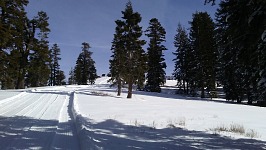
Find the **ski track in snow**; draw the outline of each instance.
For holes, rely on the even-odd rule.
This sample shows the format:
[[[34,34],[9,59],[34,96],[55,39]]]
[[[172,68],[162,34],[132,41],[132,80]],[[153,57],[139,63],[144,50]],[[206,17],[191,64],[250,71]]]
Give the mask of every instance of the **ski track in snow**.
[[[24,92],[17,95],[0,101],[0,150],[11,149],[79,149],[79,145],[77,137],[73,120],[70,118],[69,109],[70,111],[69,104],[70,98],[67,92],[61,92],[56,90],[50,91],[43,90],[37,91],[37,90],[30,92]]]

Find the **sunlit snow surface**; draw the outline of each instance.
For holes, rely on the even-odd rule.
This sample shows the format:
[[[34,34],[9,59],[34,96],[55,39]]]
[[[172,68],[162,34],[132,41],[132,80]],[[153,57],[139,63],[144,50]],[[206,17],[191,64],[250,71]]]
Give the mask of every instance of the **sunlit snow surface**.
[[[125,88],[122,96],[117,97],[115,89],[109,88],[106,79],[103,78],[97,81],[101,84],[90,86],[87,88],[76,91],[74,100],[76,112],[82,120],[83,124],[89,138],[90,143],[97,148],[118,149],[259,149],[266,148],[266,128],[265,124],[266,118],[266,109],[264,108],[242,105],[230,104],[221,99],[216,99],[214,102],[207,99],[204,100],[160,93],[150,93],[139,91],[135,91],[132,99],[126,99],[127,93]],[[252,139],[244,135],[228,132],[218,132],[212,130],[216,128],[224,126],[229,128],[233,125],[239,125],[244,127],[247,133],[253,131],[258,134],[257,137]],[[167,86],[170,87],[175,85],[176,81],[168,81]],[[168,93],[166,90],[164,93]]]
[[[110,84],[107,82],[108,78],[101,78],[97,80],[95,85],[85,85],[81,86],[75,85],[55,87],[46,87],[33,89],[6,97],[5,99],[1,98],[5,91],[0,92],[0,104],[1,108],[0,113],[0,149],[84,149],[111,149],[115,150],[134,149],[266,149],[266,108],[243,105],[231,104],[221,99],[212,100],[186,97],[172,94],[175,81],[168,81],[162,93],[152,93],[140,91],[134,91],[133,99],[127,99],[127,90],[123,89],[122,95],[117,97],[115,88],[110,88]],[[233,126],[241,126],[245,130],[243,134],[228,132],[221,132],[213,129],[220,127],[229,128]],[[253,133],[255,137],[246,136],[249,133]]]

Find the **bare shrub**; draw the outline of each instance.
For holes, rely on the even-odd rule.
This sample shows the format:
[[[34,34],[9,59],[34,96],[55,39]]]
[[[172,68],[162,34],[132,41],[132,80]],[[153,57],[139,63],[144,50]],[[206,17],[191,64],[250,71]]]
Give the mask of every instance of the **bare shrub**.
[[[252,129],[251,129],[247,131],[245,135],[246,137],[255,138],[259,138],[260,137],[259,133]]]
[[[230,127],[229,132],[238,133],[242,135],[245,134],[245,129],[243,125],[235,124],[231,124]]]
[[[176,128],[176,127],[173,123],[171,119],[170,118],[167,122],[167,128]]]
[[[229,131],[227,127],[226,126],[222,124],[223,125],[218,126],[214,128],[209,129],[210,131],[214,131],[216,135],[217,132],[228,132]]]
[[[181,126],[185,127],[186,123],[186,118],[185,117],[181,117],[177,119],[176,118],[173,122],[170,118],[167,122],[167,128],[175,128],[179,126]]]
[[[137,118],[134,122],[134,126],[137,127],[140,125],[138,122]]]
[[[151,126],[150,129],[154,129],[155,130],[157,126],[157,124],[154,120],[151,125],[149,126]]]
[[[238,134],[242,135],[246,135],[244,136],[252,138],[256,138],[260,137],[259,134],[259,133],[252,129],[248,129],[250,130],[246,131],[243,125],[237,124],[232,124],[228,127],[224,125],[221,125],[214,128],[210,128],[209,131],[211,131],[215,134],[222,132],[229,132]]]
[[[177,120],[177,124],[181,126],[185,126],[186,124],[186,118],[185,117],[181,117]]]
[[[167,128],[175,128],[177,127],[173,124],[167,124]]]

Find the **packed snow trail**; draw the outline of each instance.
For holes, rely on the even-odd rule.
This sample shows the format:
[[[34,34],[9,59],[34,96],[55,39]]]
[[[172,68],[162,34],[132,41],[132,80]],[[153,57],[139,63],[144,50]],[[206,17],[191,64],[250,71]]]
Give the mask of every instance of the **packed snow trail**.
[[[53,91],[44,91],[40,91],[26,92],[17,96],[2,100],[0,102],[0,149],[68,149],[79,149],[79,145],[75,130],[74,122],[72,120],[69,113],[69,106],[70,98],[68,93],[59,92]]]

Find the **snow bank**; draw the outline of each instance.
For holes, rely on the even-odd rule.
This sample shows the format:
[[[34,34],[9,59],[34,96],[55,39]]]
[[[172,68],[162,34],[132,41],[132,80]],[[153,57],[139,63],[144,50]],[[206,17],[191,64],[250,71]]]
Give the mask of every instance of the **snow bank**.
[[[94,150],[99,149],[96,145],[93,140],[93,132],[86,128],[85,125],[87,121],[86,120],[82,115],[79,110],[78,105],[77,103],[78,99],[75,93],[76,92],[72,92],[71,94],[70,101],[71,110],[73,118],[75,122],[76,131],[79,139],[80,148],[83,150],[86,150],[90,149]]]

